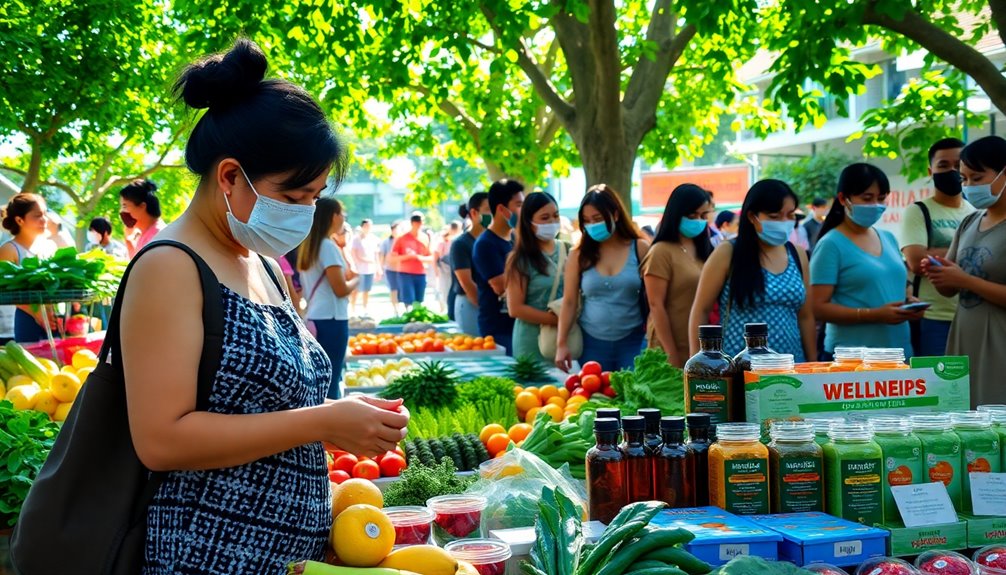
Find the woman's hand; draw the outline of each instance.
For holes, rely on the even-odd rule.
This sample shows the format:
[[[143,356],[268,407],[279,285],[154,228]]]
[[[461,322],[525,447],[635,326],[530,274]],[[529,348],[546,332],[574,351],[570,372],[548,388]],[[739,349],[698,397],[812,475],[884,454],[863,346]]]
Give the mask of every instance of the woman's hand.
[[[894,325],[903,323],[907,321],[922,319],[925,310],[908,311],[900,308],[906,303],[902,301],[890,303],[880,307],[869,310],[867,320],[867,313],[863,314],[864,323],[881,323]]]
[[[360,395],[354,395],[325,405],[331,415],[329,428],[326,432],[327,442],[355,455],[374,457],[393,450],[401,440],[405,438],[410,415],[400,399],[386,400]]]
[[[934,256],[935,259],[940,262],[939,266],[933,264],[927,260],[923,260],[922,266],[924,274],[937,289],[965,289],[971,276],[955,263],[940,257]]]
[[[552,327],[558,326],[559,319],[558,316],[551,311],[549,311],[547,315],[549,320],[541,325],[554,326]]]
[[[567,373],[572,369],[572,358],[568,346],[565,344],[559,344],[557,347],[555,364],[558,368]]]

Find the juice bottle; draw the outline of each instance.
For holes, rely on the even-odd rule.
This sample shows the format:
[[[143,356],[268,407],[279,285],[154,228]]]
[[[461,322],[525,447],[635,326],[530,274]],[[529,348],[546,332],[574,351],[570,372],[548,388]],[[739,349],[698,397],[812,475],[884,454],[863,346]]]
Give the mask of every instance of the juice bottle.
[[[621,411],[617,408],[601,408],[596,410],[595,419],[608,418],[615,419],[618,423],[618,433],[616,436],[616,443],[620,443],[622,440],[622,436]]]
[[[905,362],[905,353],[903,348],[869,348],[864,351],[862,366],[861,364],[855,371],[877,371],[886,370],[909,369],[909,366]]]
[[[646,426],[645,419],[641,416],[623,416],[622,421],[624,439],[620,447],[625,459],[628,498],[628,503],[653,500],[653,455],[647,452],[644,442],[644,438]]]
[[[859,347],[836,347],[834,353],[834,360],[829,371],[836,372],[847,372],[856,371],[862,364],[865,348]]]
[[[654,482],[653,495],[656,500],[664,501],[671,508],[696,507],[695,494],[696,479],[695,474],[695,453],[684,444],[685,422],[684,417],[663,417],[660,422],[660,426],[663,442],[660,450],[654,461]]]
[[[834,516],[872,526],[884,523],[883,502],[883,491],[881,477],[883,473],[883,456],[881,448],[873,439],[873,433],[867,425],[858,423],[834,423],[828,433],[831,440],[824,448],[828,513]]]
[[[940,414],[911,415],[913,430],[922,443],[925,475],[923,482],[943,482],[947,487],[951,500],[959,512],[962,508],[962,458],[960,437],[954,433],[949,415]]]
[[[651,408],[641,408],[637,410],[637,415],[642,416],[646,423],[646,429],[644,437],[644,445],[648,453],[652,455],[658,454],[663,443],[661,436],[661,413],[659,409]]]
[[[999,473],[1001,469],[1001,459],[1002,453],[999,434],[992,429],[991,416],[985,412],[970,411],[951,414],[951,420],[956,434],[960,437],[964,456],[962,464],[967,468],[962,470],[962,497],[963,513],[969,514],[973,513],[970,483],[970,473]]]
[[[814,511],[824,512],[824,488],[823,483],[824,469],[822,448],[814,440],[815,432],[812,424],[805,422],[777,422],[771,427],[770,436],[772,441],[769,445],[771,500],[772,513],[794,513]]]
[[[815,442],[822,447],[830,442],[829,434],[831,425],[835,423],[845,423],[844,419],[840,417],[834,417],[830,418],[806,418],[805,421],[813,425],[815,433]]]
[[[1006,406],[1001,406],[1003,409],[986,409],[985,412],[989,413],[993,426],[993,430],[999,435],[1000,441],[1001,456],[1000,470],[1006,470]],[[988,408],[990,406],[978,406],[979,412],[984,407]],[[998,408],[999,406],[992,406]]]
[[[770,501],[768,475],[769,471],[768,448],[759,441],[760,434],[759,425],[752,423],[725,423],[717,426],[718,441],[709,448],[709,494],[710,504],[739,515],[766,514],[770,512]]]
[[[732,394],[735,399],[734,406],[734,421],[746,422],[745,388],[744,371],[751,371],[751,357],[757,355],[772,354],[776,353],[768,347],[768,327],[766,323],[747,323],[744,327],[744,338],[747,346],[733,358],[735,373],[733,380]]]
[[[625,458],[618,445],[619,421],[611,418],[595,418],[594,427],[596,445],[586,452],[586,479],[589,519],[609,523],[628,502],[628,494],[627,475]]]
[[[884,457],[883,484],[885,521],[901,523],[902,519],[890,487],[922,483],[925,476],[921,440],[912,433],[912,425],[909,419],[892,417],[871,419],[870,424],[875,434],[874,439],[881,448]]]
[[[711,419],[709,414],[703,413],[691,413],[686,416],[686,420],[689,440],[687,446],[694,455],[695,483],[695,505],[700,507],[709,505],[708,451],[713,441],[711,434],[710,423]]]
[[[722,352],[722,326],[706,325],[699,328],[700,351],[686,362],[684,370],[685,388],[685,408],[688,413],[701,412],[710,413],[713,424],[735,420],[735,402],[744,400],[734,398],[731,390],[735,370],[731,359]]]

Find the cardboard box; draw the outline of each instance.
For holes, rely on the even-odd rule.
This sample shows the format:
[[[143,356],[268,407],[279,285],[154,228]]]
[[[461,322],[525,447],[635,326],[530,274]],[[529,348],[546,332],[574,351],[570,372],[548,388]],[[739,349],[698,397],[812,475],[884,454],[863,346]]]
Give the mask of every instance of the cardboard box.
[[[662,527],[678,527],[692,532],[696,537],[684,548],[691,554],[713,566],[720,566],[741,555],[758,556],[771,561],[779,560],[778,548],[783,539],[779,533],[750,521],[715,507],[697,508],[665,509],[651,521],[651,525]]]
[[[977,548],[992,544],[1006,543],[1006,517],[976,516],[972,516],[960,514],[960,518],[964,519],[967,523],[967,536],[969,548]]]
[[[886,556],[889,531],[848,521],[819,512],[751,516],[745,518],[779,533],[784,538],[779,548],[779,560],[788,561],[800,566],[816,563],[827,563],[839,566],[856,566],[873,557]]]
[[[510,547],[512,555],[506,565],[506,575],[522,575],[520,564],[524,561],[530,561],[530,551],[536,540],[534,527],[493,530],[489,532],[490,538],[498,539],[507,543]],[[587,543],[594,543],[603,533],[606,527],[604,523],[597,521],[585,522],[582,527],[584,538]]]
[[[851,412],[860,414],[900,412],[904,413],[937,411],[942,412],[965,411],[970,409],[969,357],[940,357],[936,358],[911,358],[911,369],[882,371],[788,374],[758,376],[750,372],[746,374],[746,415],[749,422],[762,423],[766,420],[786,419],[796,417],[813,417],[844,416]]]
[[[889,555],[898,557],[913,556],[929,550],[949,550],[956,551],[968,548],[968,541],[967,522],[963,520],[954,523],[931,526],[910,528],[899,525],[887,525],[883,527],[892,533],[890,539]]]

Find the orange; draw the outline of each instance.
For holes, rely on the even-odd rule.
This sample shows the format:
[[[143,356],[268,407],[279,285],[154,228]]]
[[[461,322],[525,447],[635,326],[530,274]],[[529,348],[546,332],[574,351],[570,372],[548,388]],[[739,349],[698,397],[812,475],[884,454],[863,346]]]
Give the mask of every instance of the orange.
[[[540,399],[528,391],[526,389],[518,394],[515,399],[517,410],[528,411],[533,408],[541,406]]]
[[[556,405],[560,407],[560,408],[564,408],[567,402],[560,397],[556,396],[548,399],[546,403],[548,405]]]
[[[557,405],[553,404],[547,404],[542,409],[551,416],[554,422],[561,422],[563,418],[564,413],[563,409]]]
[[[506,433],[506,429],[500,424],[493,423],[485,426],[481,431],[479,435],[479,439],[483,444],[487,444],[491,436],[497,434]]]
[[[484,343],[484,338],[480,337],[478,337],[473,340],[472,345],[481,347]]]
[[[529,386],[525,388],[525,392],[532,393],[535,397],[540,399],[540,389],[537,387],[531,386]]]
[[[505,433],[497,433],[490,436],[486,446],[487,446],[487,450],[491,455],[495,455],[506,449],[512,439]]]
[[[485,336],[484,341],[488,343],[495,343],[494,337],[491,335],[487,335],[489,336]]]
[[[554,385],[546,385],[539,388],[540,395],[541,401],[546,401],[551,398],[558,396],[558,388]]]
[[[389,518],[377,507],[370,505],[354,505],[347,508],[336,517],[331,532],[331,543],[336,555],[342,563],[352,567],[375,567],[388,556],[393,549],[395,541],[395,529]]]
[[[570,392],[564,386],[563,388],[559,388],[558,391],[559,397],[561,397],[565,400],[567,400],[567,404],[570,397]]]
[[[482,347],[485,350],[492,350],[496,349],[496,347],[495,343],[489,342],[485,342]]]
[[[364,504],[379,508],[383,508],[383,495],[379,488],[369,480],[360,478],[351,478],[338,485],[333,485],[332,492],[333,501],[332,505],[333,517],[336,517],[350,506]]]
[[[514,386],[513,390],[514,394],[515,397],[525,389],[521,386],[517,385],[518,386]]]
[[[509,428],[508,435],[512,441],[519,442],[523,441],[530,433],[532,429],[532,426],[526,423],[517,423]]]
[[[524,421],[530,424],[533,424],[538,414],[541,409],[540,407],[535,407],[526,411],[526,415]]]

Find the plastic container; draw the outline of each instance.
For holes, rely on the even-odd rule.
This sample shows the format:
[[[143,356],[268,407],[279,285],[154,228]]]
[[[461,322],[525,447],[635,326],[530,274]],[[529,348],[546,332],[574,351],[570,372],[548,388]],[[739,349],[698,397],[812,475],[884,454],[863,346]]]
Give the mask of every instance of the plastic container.
[[[830,371],[835,372],[848,372],[855,371],[862,365],[865,348],[859,347],[836,347],[834,353],[834,360],[830,367]]]
[[[777,422],[772,425],[770,433],[772,441],[769,446],[771,501],[772,513],[797,513],[815,511],[824,512],[824,468],[822,448],[814,440],[815,436],[813,424],[805,422]]]
[[[795,373],[794,366],[794,357],[790,354],[763,354],[750,357],[751,371],[760,375],[781,374],[790,374]]]
[[[916,568],[924,575],[977,575],[978,571],[976,564],[966,557],[953,551],[926,551],[919,555],[914,562]]]
[[[1001,469],[1001,463],[1002,453],[999,434],[993,430],[991,416],[986,412],[969,411],[951,414],[951,421],[954,427],[954,432],[961,438],[963,458],[962,465],[962,490],[963,494],[962,499],[963,513],[969,514],[973,513],[970,484],[970,473],[999,473]]]
[[[433,527],[433,540],[437,545],[442,546],[454,540],[482,537],[481,520],[483,512],[487,505],[487,501],[484,497],[472,495],[444,495],[431,498],[427,502],[427,506],[435,515]]]
[[[891,557],[869,559],[856,570],[855,575],[918,575],[918,570],[910,564],[903,560]]]
[[[883,454],[881,448],[873,439],[873,433],[868,425],[856,423],[832,424],[829,434],[831,441],[823,447],[826,467],[826,495],[828,511],[831,515],[870,526],[884,522],[882,474],[883,476]]]
[[[901,522],[901,517],[890,487],[923,483],[925,472],[921,440],[913,434],[911,421],[905,418],[883,417],[869,420],[869,424],[874,432],[874,440],[881,448],[884,459],[883,480],[884,502],[884,515],[887,522]]]
[[[769,449],[759,441],[760,429],[757,423],[728,423],[717,426],[718,441],[709,448],[709,503],[733,514],[744,515],[769,514],[770,510],[769,501]]]
[[[989,413],[993,425],[993,429],[999,436],[1000,441],[1001,457],[1000,470],[1006,469],[1006,405],[1003,410],[987,410],[986,413]],[[986,406],[979,406],[979,411]]]
[[[958,511],[962,510],[962,443],[959,436],[953,431],[950,415],[940,414],[912,415],[911,420],[915,435],[922,441],[924,461],[928,480],[922,482],[943,482],[947,487],[951,500]]]
[[[869,348],[864,351],[862,365],[857,368],[856,371],[875,371],[886,370],[909,369],[909,366],[905,362],[905,353],[903,348]]]
[[[973,558],[978,567],[978,572],[982,575],[1006,575],[1006,545],[1002,544],[995,544],[980,548],[974,553]]]
[[[429,542],[432,532],[432,527],[436,514],[427,507],[417,506],[402,506],[387,508],[383,510],[394,526],[396,537],[395,546],[423,545]]]
[[[804,570],[821,575],[848,575],[848,572],[841,568],[830,564],[822,563],[818,563],[814,564],[803,566]]]
[[[454,559],[469,563],[477,570],[480,575],[506,575],[506,562],[512,555],[510,546],[503,541],[492,539],[473,539],[469,540],[454,541],[448,544],[444,548]]]

